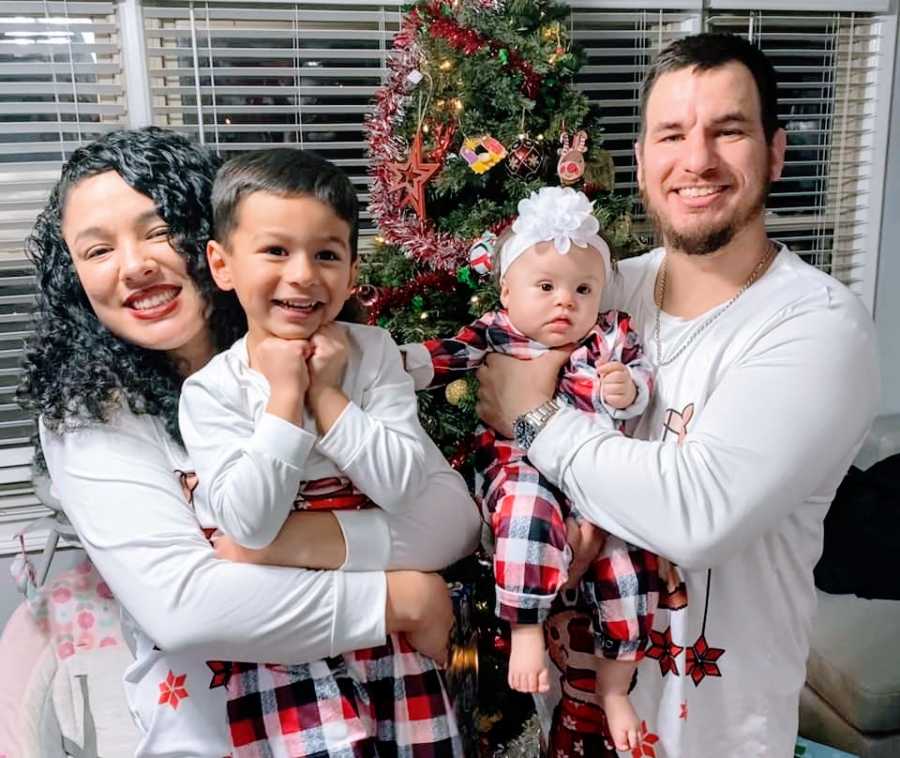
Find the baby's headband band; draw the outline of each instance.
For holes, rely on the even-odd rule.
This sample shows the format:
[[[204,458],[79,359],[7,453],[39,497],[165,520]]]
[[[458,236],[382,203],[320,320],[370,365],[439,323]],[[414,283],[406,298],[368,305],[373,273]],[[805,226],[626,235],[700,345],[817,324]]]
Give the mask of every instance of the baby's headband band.
[[[500,276],[504,275],[515,260],[529,248],[541,242],[552,241],[557,254],[568,255],[572,244],[578,247],[594,247],[602,257],[606,282],[611,278],[610,249],[599,233],[599,221],[592,215],[592,202],[582,193],[570,188],[544,187],[518,203],[518,217],[512,226],[512,233],[500,251]]]

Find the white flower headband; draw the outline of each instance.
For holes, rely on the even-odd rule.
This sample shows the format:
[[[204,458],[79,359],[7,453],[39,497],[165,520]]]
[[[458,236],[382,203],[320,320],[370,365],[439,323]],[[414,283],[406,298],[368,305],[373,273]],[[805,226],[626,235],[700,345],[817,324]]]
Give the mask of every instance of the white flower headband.
[[[500,276],[504,275],[515,260],[530,247],[542,241],[552,241],[557,252],[562,255],[568,254],[572,244],[581,247],[594,247],[602,256],[606,282],[611,278],[610,249],[598,233],[600,226],[599,221],[592,214],[592,202],[582,193],[571,188],[553,187],[544,187],[518,203],[518,217],[512,225],[512,235],[505,243],[500,254]]]

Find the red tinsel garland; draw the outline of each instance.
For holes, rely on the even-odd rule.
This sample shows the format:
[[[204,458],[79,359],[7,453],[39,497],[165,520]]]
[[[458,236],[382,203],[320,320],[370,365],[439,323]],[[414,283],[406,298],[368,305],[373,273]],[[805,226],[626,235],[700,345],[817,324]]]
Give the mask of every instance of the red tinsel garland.
[[[416,38],[423,22],[415,8],[408,15],[394,41],[396,54],[387,61],[392,72],[387,83],[376,92],[375,112],[368,118],[369,150],[372,159],[371,172],[373,182],[371,191],[370,210],[378,225],[381,234],[388,243],[401,246],[409,256],[429,264],[435,268],[453,271],[464,262],[469,243],[446,233],[438,232],[430,221],[421,219],[400,209],[391,197],[389,164],[398,160],[405,153],[405,145],[395,137],[395,131],[402,121],[408,96],[404,91],[408,75],[416,70],[421,53]]]
[[[406,153],[406,145],[395,136],[397,128],[401,125],[409,95],[405,90],[409,75],[416,70],[422,53],[416,37],[429,19],[423,18],[419,8],[414,8],[407,16],[394,40],[395,55],[387,61],[391,72],[386,84],[375,93],[375,111],[367,120],[373,184],[371,189],[370,210],[385,241],[403,248],[408,255],[437,269],[453,271],[466,263],[469,249],[474,240],[461,239],[451,234],[438,231],[431,221],[406,212],[395,202],[390,190],[392,173],[389,164],[399,161]],[[508,51],[510,66],[522,72],[527,84],[535,74],[515,51]],[[499,50],[499,46],[485,39],[477,32],[464,29],[453,21],[437,28],[449,33],[471,31],[480,41],[480,45],[491,45],[492,50]],[[431,24],[432,35],[436,24],[446,20],[440,14],[440,2],[423,12],[438,19]],[[491,0],[479,0],[484,8],[491,7]],[[465,34],[460,39],[475,39]]]
[[[458,283],[456,277],[444,271],[422,273],[406,284],[392,289],[379,291],[378,297],[368,310],[368,324],[375,325],[385,310],[405,307],[417,295],[429,290],[448,291],[456,287]]]
[[[432,4],[428,9],[432,17],[430,32],[432,36],[444,39],[455,49],[466,55],[471,55],[486,47],[490,48],[493,55],[499,55],[500,49],[506,49],[508,62],[504,65],[508,68],[522,74],[524,80],[522,89],[525,95],[531,99],[535,99],[539,91],[541,78],[516,50],[504,48],[497,42],[486,37],[473,29],[460,26],[455,19],[441,15],[439,5]]]

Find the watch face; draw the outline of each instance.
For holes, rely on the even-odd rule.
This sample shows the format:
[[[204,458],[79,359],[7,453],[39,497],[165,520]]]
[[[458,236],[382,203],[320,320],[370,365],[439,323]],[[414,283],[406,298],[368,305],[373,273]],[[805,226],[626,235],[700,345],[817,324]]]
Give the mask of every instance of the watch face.
[[[514,423],[513,429],[515,441],[520,448],[527,449],[533,441],[535,434],[533,427],[524,417],[518,417]]]

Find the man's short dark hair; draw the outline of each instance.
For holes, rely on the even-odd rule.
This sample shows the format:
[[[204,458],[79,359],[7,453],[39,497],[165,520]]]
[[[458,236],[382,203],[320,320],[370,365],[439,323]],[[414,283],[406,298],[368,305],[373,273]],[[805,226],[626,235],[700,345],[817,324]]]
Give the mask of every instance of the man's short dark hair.
[[[753,76],[759,96],[761,111],[761,120],[766,140],[770,145],[779,125],[777,109],[778,105],[777,76],[772,63],[760,49],[743,38],[732,34],[704,33],[677,40],[664,48],[646,73],[640,92],[640,106],[641,118],[640,141],[644,138],[646,126],[646,111],[649,97],[658,78],[664,74],[687,68],[691,68],[701,72],[718,68],[735,61],[745,66]]]
[[[355,260],[357,255],[359,208],[355,189],[346,174],[332,163],[310,152],[289,148],[276,148],[245,153],[229,160],[218,170],[212,190],[213,238],[224,244],[237,224],[239,203],[254,192],[266,192],[285,197],[311,196],[327,205],[350,226],[350,257]]]

